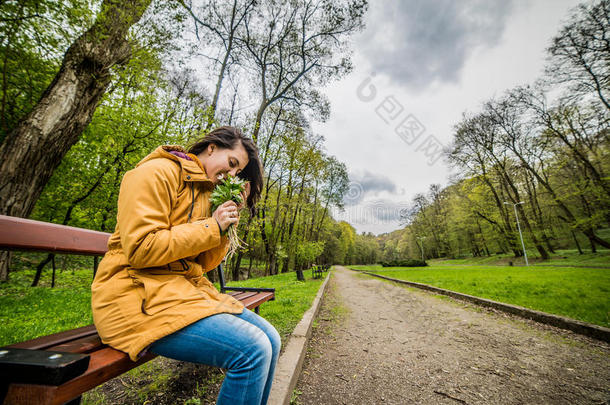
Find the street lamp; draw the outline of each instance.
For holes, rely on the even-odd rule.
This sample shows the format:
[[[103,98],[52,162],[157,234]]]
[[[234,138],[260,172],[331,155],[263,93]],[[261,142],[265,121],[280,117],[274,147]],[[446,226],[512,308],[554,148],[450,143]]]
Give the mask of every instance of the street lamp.
[[[523,203],[525,202],[521,201],[517,203],[514,203],[504,202],[504,204],[509,205],[513,205],[515,213],[516,219],[517,224],[519,232],[523,250],[526,266],[529,266],[528,260],[521,231],[516,206],[520,204],[525,204]]]
[[[417,239],[421,240],[420,241],[420,246],[422,254],[422,262],[424,262],[425,261],[424,256],[424,251],[423,244],[422,240],[426,239],[425,235],[424,237],[418,237]]]

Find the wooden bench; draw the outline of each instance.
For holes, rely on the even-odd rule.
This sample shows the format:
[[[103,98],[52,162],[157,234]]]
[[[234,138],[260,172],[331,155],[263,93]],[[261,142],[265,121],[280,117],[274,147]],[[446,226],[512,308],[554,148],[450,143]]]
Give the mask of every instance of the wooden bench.
[[[78,404],[83,393],[119,375],[156,357],[150,352],[134,363],[126,354],[102,344],[94,325],[89,325],[0,348],[0,404]],[[0,250],[22,250],[97,256],[101,256],[107,251],[107,241],[111,234],[66,226],[0,215]],[[257,312],[260,305],[275,298],[275,289],[226,287],[221,264],[218,269],[221,291],[228,292],[247,307]]]
[[[323,276],[323,272],[327,272],[330,269],[331,265],[329,264],[314,264],[312,267],[312,277],[318,279],[316,278],[320,278]]]
[[[314,279],[321,278],[323,274],[322,266],[320,265],[314,264],[312,267],[312,276]]]

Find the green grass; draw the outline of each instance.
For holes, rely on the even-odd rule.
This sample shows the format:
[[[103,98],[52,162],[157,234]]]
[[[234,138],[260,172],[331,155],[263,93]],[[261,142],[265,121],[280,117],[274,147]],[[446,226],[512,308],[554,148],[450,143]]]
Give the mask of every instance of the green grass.
[[[271,276],[230,283],[231,286],[276,288],[276,299],[273,301],[268,301],[260,307],[260,315],[273,324],[280,334],[284,343],[286,338],[296,326],[304,314],[311,306],[319,288],[325,278],[315,279],[311,279],[311,271],[304,271],[306,282],[301,282],[296,280],[296,274],[292,272]]]
[[[379,273],[389,277],[422,283],[450,290],[564,316],[608,327],[610,326],[610,270],[593,268],[547,267],[473,266],[446,265],[421,268],[385,268],[377,266],[350,266],[351,268]]]
[[[22,341],[65,330],[88,325],[93,322],[90,307],[90,283],[92,279],[92,270],[57,272],[56,288],[50,288],[50,281],[44,279],[39,287],[29,287],[35,272],[28,270],[10,273],[10,283],[0,283],[0,346]]]
[[[22,341],[57,332],[91,324],[93,322],[90,307],[90,285],[92,277],[92,270],[65,271],[57,274],[56,288],[50,288],[49,276],[45,274],[40,287],[29,287],[35,271],[25,270],[11,273],[9,282],[0,284],[0,346]],[[236,286],[276,288],[276,300],[265,303],[261,306],[260,314],[274,325],[282,337],[283,342],[292,331],[312,302],[323,279],[311,279],[311,272],[305,271],[306,282],[296,281],[296,274],[292,272],[266,277],[231,283]]]
[[[535,265],[575,266],[605,267],[610,269],[610,250],[600,250],[596,253],[584,253],[580,255],[577,250],[559,250],[556,255],[554,255],[548,260],[537,263]]]
[[[537,255],[537,251],[529,250],[527,252],[530,265],[537,266],[547,266],[551,265],[556,266],[601,267],[610,268],[610,250],[598,250],[596,254],[586,251],[581,256],[577,250],[559,250],[552,254],[549,260],[541,260]],[[471,257],[456,259],[434,259],[428,260],[429,264],[437,266],[446,265],[497,265],[506,266],[510,260],[516,266],[525,265],[524,258],[516,258],[511,254],[500,254],[496,255],[479,257]]]

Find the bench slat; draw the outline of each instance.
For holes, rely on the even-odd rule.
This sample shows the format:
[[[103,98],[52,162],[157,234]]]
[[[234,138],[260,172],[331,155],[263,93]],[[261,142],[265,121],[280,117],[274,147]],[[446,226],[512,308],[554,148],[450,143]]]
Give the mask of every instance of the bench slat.
[[[19,348],[35,350],[43,350],[78,339],[94,335],[97,336],[97,331],[93,325],[86,326],[67,331],[56,333],[51,335],[45,336],[22,342],[17,343],[7,346],[10,348]]]
[[[45,350],[64,352],[75,353],[90,353],[98,349],[103,346],[105,346],[101,341],[100,337],[96,334],[60,344],[51,347]]]
[[[0,249],[9,250],[25,250],[100,256],[104,255],[107,250],[107,245],[110,234],[108,233],[49,223],[7,216],[0,215]]]
[[[257,294],[256,292],[241,292],[233,296],[236,299],[240,301],[242,301],[247,298],[248,298]]]
[[[95,350],[99,347],[103,346],[94,325],[89,325],[72,330],[58,333],[7,346],[5,347],[38,350],[47,350],[76,353],[89,353]],[[240,292],[234,295],[239,295],[237,299],[241,301],[248,309],[252,309],[261,304],[269,300],[268,296],[274,294],[269,292],[259,293],[248,292],[244,293]]]
[[[260,305],[263,303],[268,301],[274,299],[274,293],[270,292],[262,292],[264,293],[259,293],[254,296],[247,298],[241,302],[248,308],[251,309]]]

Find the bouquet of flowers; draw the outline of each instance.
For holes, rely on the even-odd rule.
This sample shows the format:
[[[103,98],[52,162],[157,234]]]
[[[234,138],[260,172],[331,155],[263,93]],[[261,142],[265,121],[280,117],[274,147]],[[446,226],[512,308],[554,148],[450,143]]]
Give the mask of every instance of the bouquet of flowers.
[[[215,188],[210,197],[212,205],[212,212],[214,212],[219,206],[228,201],[234,201],[238,206],[243,202],[242,193],[245,189],[247,181],[227,174],[227,176],[219,175],[218,177],[221,181]],[[228,260],[238,249],[242,249],[247,246],[245,242],[239,238],[236,227],[231,224],[228,229],[229,246],[229,250],[226,256],[225,260]]]

